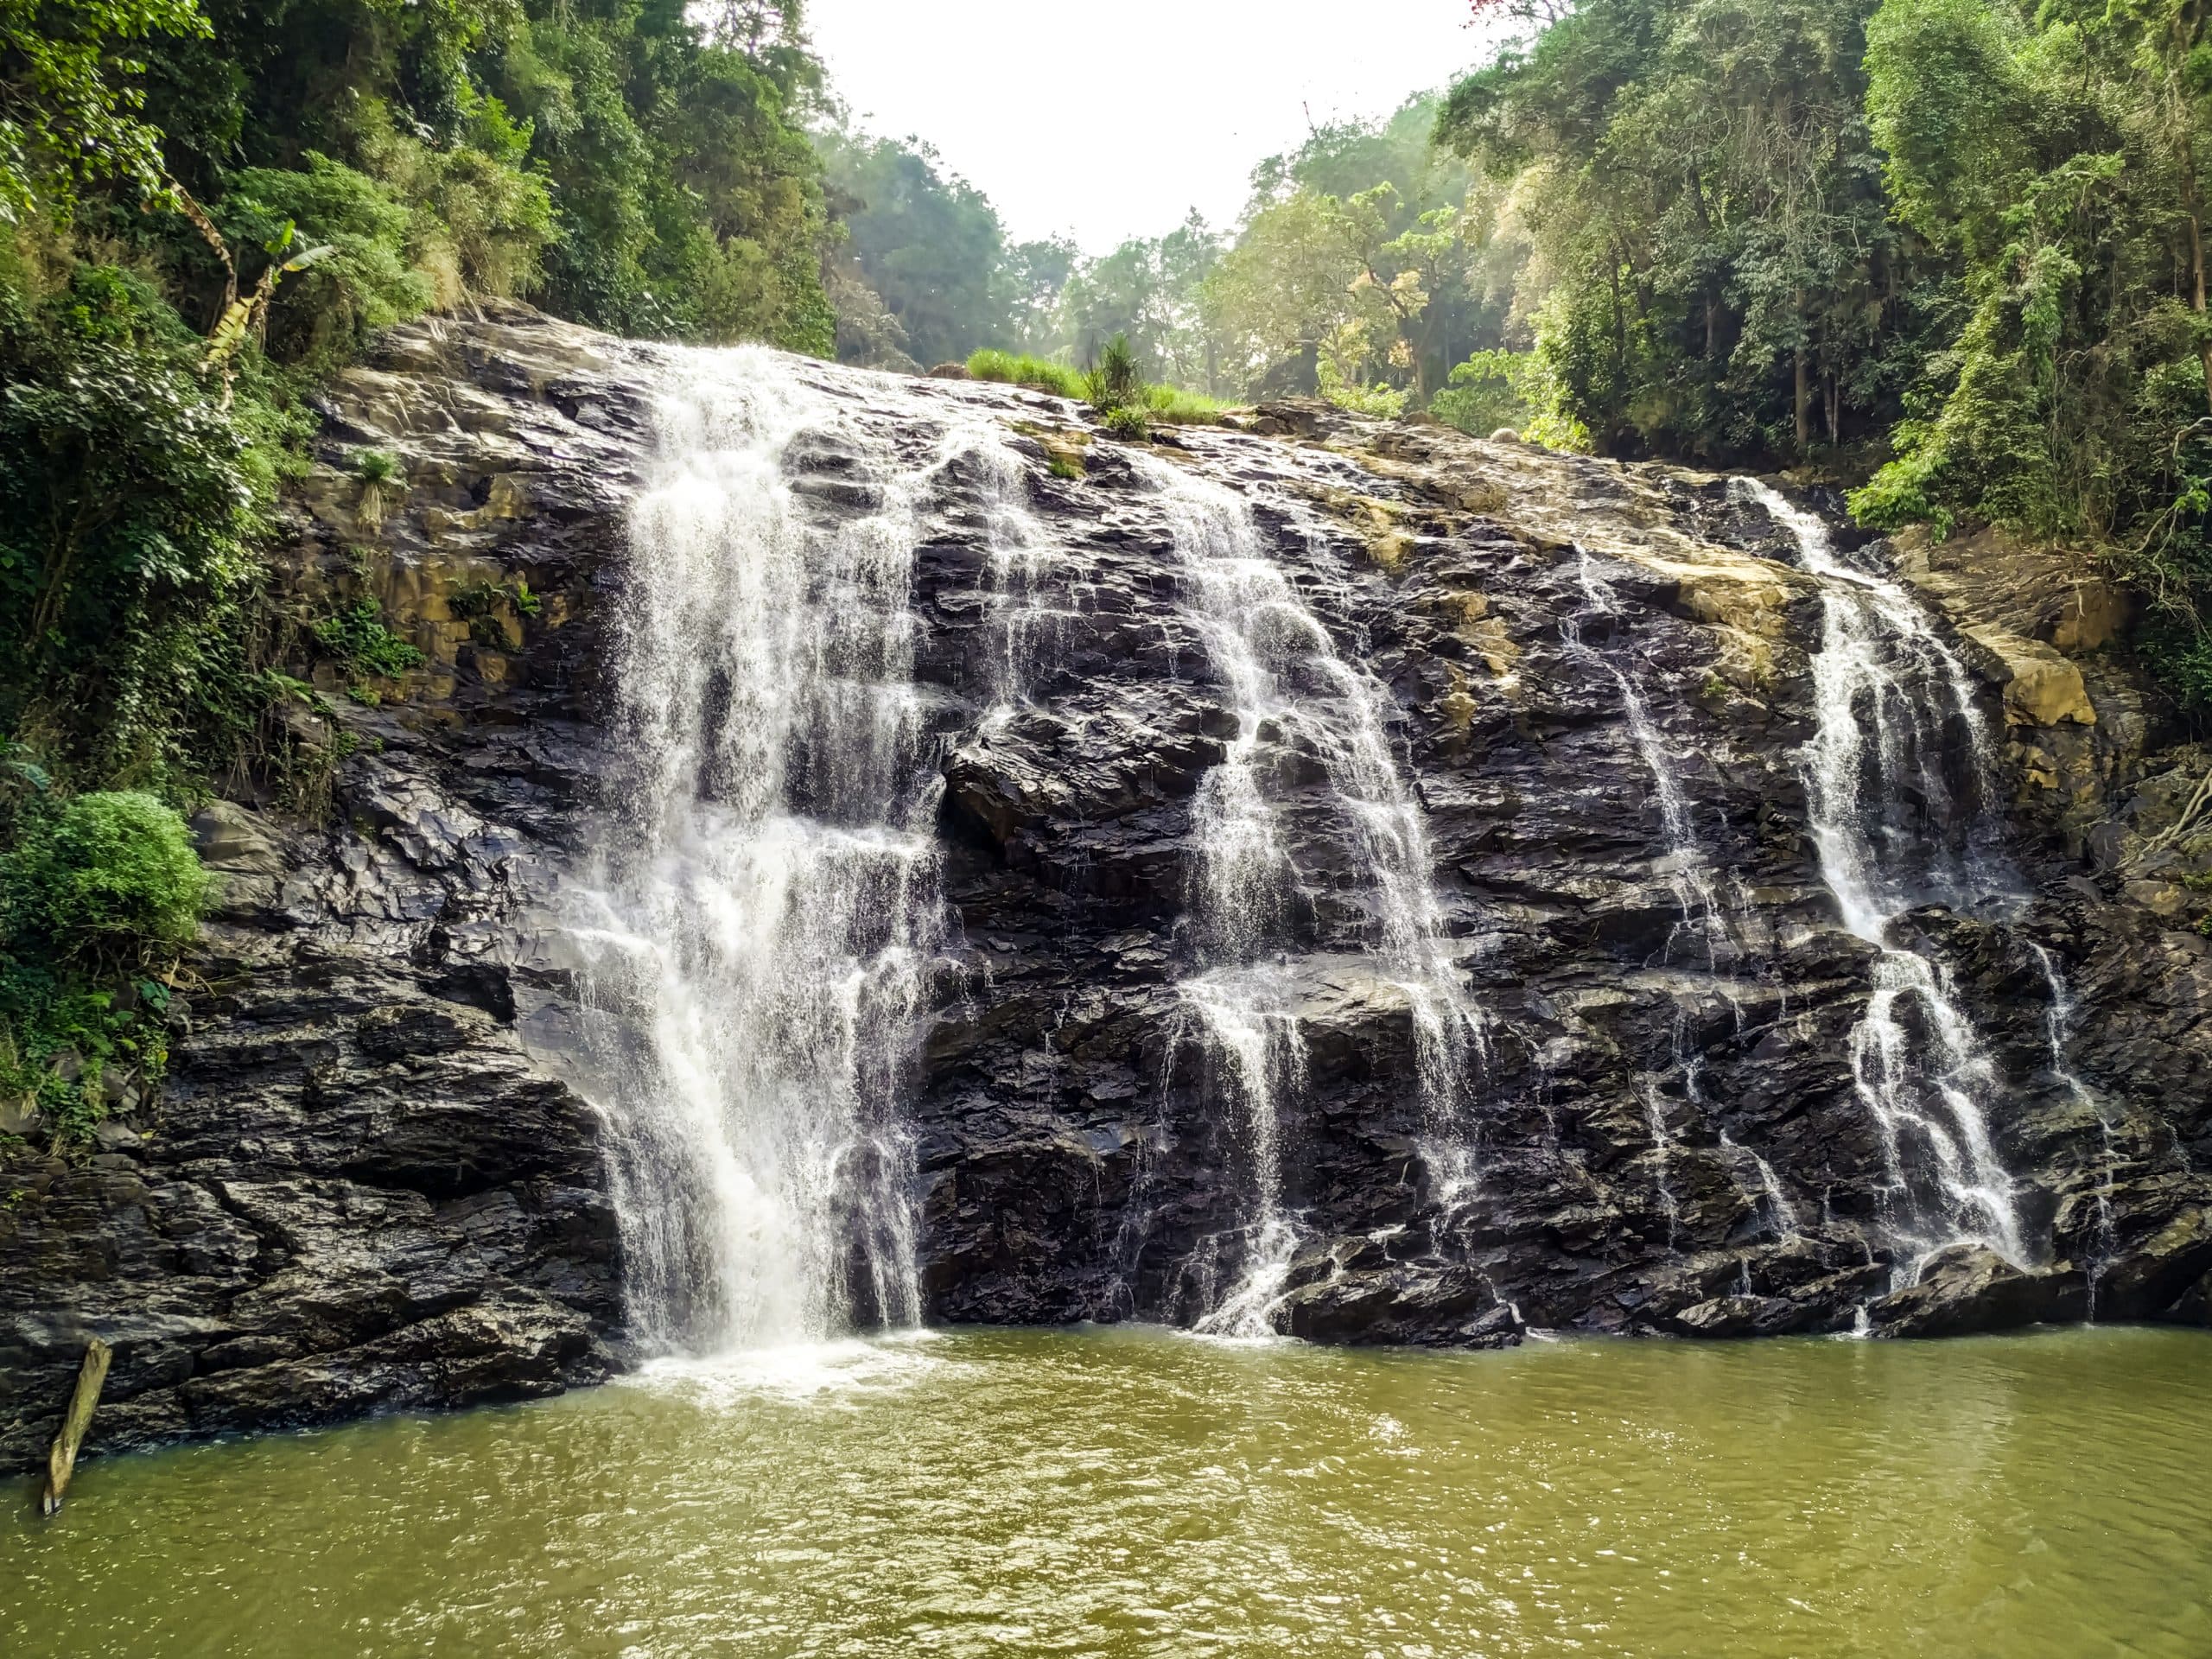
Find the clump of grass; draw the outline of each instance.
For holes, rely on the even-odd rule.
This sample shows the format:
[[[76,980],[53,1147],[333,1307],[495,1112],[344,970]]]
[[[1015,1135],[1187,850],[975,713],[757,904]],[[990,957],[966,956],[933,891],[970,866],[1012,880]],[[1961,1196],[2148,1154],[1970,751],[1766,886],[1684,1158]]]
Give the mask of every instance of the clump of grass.
[[[1227,401],[1171,386],[1158,385],[1147,387],[1146,410],[1152,420],[1170,424],[1210,424],[1218,423],[1224,414],[1235,406]]]
[[[1101,425],[1109,435],[1125,441],[1143,442],[1150,438],[1150,422],[1146,411],[1141,407],[1124,405],[1105,409],[1101,414]]]
[[[391,452],[373,448],[357,450],[353,458],[354,471],[361,487],[357,510],[359,519],[372,527],[379,526],[386,508],[406,492],[407,487],[400,459]]]
[[[968,360],[966,367],[976,379],[1034,387],[1077,401],[1086,397],[1084,373],[1068,365],[1036,355],[987,349],[976,352]]]
[[[1403,414],[1408,400],[1408,394],[1379,383],[1370,386],[1346,383],[1325,359],[1320,365],[1320,394],[1325,401],[1351,413],[1382,419],[1395,419]]]
[[[1106,345],[1090,367],[1080,371],[1045,357],[995,350],[978,351],[967,360],[968,372],[976,379],[1027,386],[1090,404],[1109,432],[1119,437],[1141,439],[1147,435],[1152,422],[1170,424],[1215,423],[1234,404],[1170,385],[1147,383],[1126,336],[1118,336]],[[1113,418],[1116,410],[1132,411],[1116,425]]]
[[[1087,400],[1104,416],[1121,409],[1143,409],[1149,389],[1125,335],[1116,335],[1106,344],[1083,378]]]

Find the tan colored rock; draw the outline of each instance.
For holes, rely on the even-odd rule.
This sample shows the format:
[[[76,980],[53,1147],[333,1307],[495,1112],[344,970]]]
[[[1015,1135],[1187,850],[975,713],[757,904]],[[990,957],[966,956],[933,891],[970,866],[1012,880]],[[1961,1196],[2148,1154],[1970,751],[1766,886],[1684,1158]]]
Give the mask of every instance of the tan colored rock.
[[[1487,616],[1463,624],[1455,632],[1475,650],[1485,666],[1501,686],[1509,686],[1516,680],[1521,649],[1511,639],[1500,619]]]
[[[2097,721],[2079,666],[2051,646],[1992,625],[1967,625],[1961,632],[1987,655],[1984,666],[2003,688],[2006,720],[2010,725],[2050,727],[2065,723],[2094,726]]]
[[[2120,634],[2129,620],[2131,609],[2126,595],[2101,580],[2090,579],[2074,582],[2071,594],[2053,626],[2050,643],[2061,652],[2096,651],[2111,645]]]

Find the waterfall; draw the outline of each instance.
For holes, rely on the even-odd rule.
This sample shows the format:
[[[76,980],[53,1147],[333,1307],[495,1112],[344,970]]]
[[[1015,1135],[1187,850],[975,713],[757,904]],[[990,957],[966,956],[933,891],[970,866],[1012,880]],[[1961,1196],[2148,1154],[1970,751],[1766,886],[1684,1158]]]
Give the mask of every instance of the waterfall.
[[[2099,1123],[2101,1151],[2097,1186],[2094,1195],[2099,1257],[2086,1270],[2087,1317],[2094,1321],[2099,1281],[2118,1249],[2111,1204],[2120,1156],[2113,1124],[2102,1099],[2071,1067],[2065,1055],[2077,1013],[2074,998],[2053,953],[2038,943],[2029,943],[2044,976],[2048,996],[2045,1021],[2046,1037],[2051,1075],[2077,1103],[2094,1111]]]
[[[994,729],[1029,696],[1035,677],[1058,655],[1078,613],[1069,607],[1076,594],[1064,592],[1055,606],[1055,590],[1071,588],[1081,563],[1058,547],[1032,507],[1028,495],[1028,467],[996,420],[977,419],[956,427],[946,435],[942,451],[960,461],[973,475],[988,558],[991,655],[985,679],[994,704],[983,720],[986,731]]]
[[[928,972],[944,925],[931,827],[938,779],[918,752],[908,595],[921,493],[944,454],[918,467],[768,350],[670,353],[658,396],[658,449],[631,517],[632,574],[617,631],[613,677],[625,748],[601,875],[574,933],[587,963],[582,1002],[603,1078],[631,1325],[645,1344],[698,1353],[821,1338],[857,1327],[917,1321],[913,1153],[899,1116]],[[867,508],[815,509],[794,474],[831,477],[836,499]]]
[[[1591,553],[1578,543],[1575,548],[1577,583],[1583,595],[1583,606],[1561,620],[1562,641],[1572,653],[1604,669],[1617,683],[1630,736],[1650,776],[1666,849],[1663,865],[1681,917],[1669,947],[1684,929],[1694,929],[1704,939],[1708,966],[1713,966],[1719,945],[1727,938],[1712,872],[1695,833],[1689,803],[1679,779],[1676,759],[1663,741],[1637,679],[1586,639],[1583,630],[1592,622],[1610,623],[1621,614],[1618,594],[1599,571]]]
[[[1281,1119],[1304,1078],[1295,930],[1300,879],[1287,854],[1274,797],[1280,763],[1292,753],[1317,759],[1359,867],[1370,884],[1365,950],[1409,1006],[1423,1107],[1441,1148],[1437,1161],[1446,1188],[1465,1178],[1465,1142],[1446,1132],[1462,1105],[1481,1024],[1449,953],[1423,816],[1389,747],[1388,690],[1362,667],[1344,660],[1274,558],[1244,497],[1154,456],[1131,457],[1161,502],[1182,574],[1182,608],[1222,683],[1237,727],[1223,760],[1203,777],[1192,808],[1193,878],[1187,918],[1198,969],[1179,984],[1242,1116],[1255,1187],[1242,1277],[1200,1319],[1199,1329],[1226,1335],[1264,1335],[1300,1233],[1285,1200]]]
[[[1666,1243],[1670,1250],[1675,1247],[1681,1223],[1680,1204],[1671,1185],[1670,1169],[1675,1152],[1675,1143],[1666,1124],[1662,1099],[1656,1079],[1647,1077],[1641,1090],[1647,1128],[1651,1138],[1654,1176],[1661,1212],[1666,1225]]]
[[[2026,1258],[2011,1182],[1990,1141],[1986,1106],[2000,1088],[1993,1059],[1940,964],[1891,935],[1894,923],[1917,903],[1968,903],[1977,878],[1986,879],[1974,813],[1989,772],[1989,743],[1964,666],[1921,607],[1897,582],[1851,566],[1837,555],[1824,523],[1758,480],[1738,479],[1734,486],[1791,534],[1821,594],[1822,640],[1812,664],[1817,730],[1806,755],[1806,782],[1818,865],[1847,929],[1878,949],[1872,998],[1849,1042],[1855,1089],[1878,1127],[1887,1168],[1891,1229],[1918,1262],[1947,1244],[1981,1242],[2018,1263]],[[1962,728],[1976,799],[1961,808],[1944,776],[1946,736]]]

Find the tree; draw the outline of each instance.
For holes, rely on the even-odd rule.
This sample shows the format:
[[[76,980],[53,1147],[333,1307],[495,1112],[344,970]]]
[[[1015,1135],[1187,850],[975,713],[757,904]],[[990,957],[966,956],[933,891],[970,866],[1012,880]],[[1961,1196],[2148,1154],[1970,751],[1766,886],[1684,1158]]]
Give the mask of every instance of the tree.
[[[850,254],[864,277],[902,327],[912,358],[925,365],[963,359],[1002,337],[1005,289],[999,273],[1007,243],[1003,227],[989,200],[962,177],[944,175],[937,152],[925,144],[832,131],[818,137],[839,219],[847,231]]]
[[[1959,264],[1962,321],[1925,365],[1891,461],[1852,499],[1870,523],[1993,521],[2094,550],[2142,585],[2157,614],[2145,644],[2185,701],[2212,705],[2212,648],[2202,623],[2212,578],[2205,528],[2212,487],[2212,325],[2206,317],[2202,171],[2212,72],[2203,0],[2125,0],[2120,4],[2057,3],[2036,10],[1967,0],[1885,0],[1868,31],[1869,108],[1899,219]]]
[[[143,62],[124,49],[156,35],[204,38],[211,30],[194,0],[0,0],[0,221],[18,224],[41,210],[66,219],[81,184],[116,179],[142,198],[164,188],[160,132],[142,118]]]
[[[1805,454],[1819,438],[1834,446],[1880,430],[1896,417],[1897,376],[1884,354],[1922,327],[1910,270],[1885,213],[1878,156],[1868,141],[1859,50],[1866,0],[1594,0],[1454,87],[1440,119],[1439,137],[1501,179],[1510,179],[1535,245],[1518,308],[1538,321],[1537,349],[1567,407],[1603,447],[1714,455]]]

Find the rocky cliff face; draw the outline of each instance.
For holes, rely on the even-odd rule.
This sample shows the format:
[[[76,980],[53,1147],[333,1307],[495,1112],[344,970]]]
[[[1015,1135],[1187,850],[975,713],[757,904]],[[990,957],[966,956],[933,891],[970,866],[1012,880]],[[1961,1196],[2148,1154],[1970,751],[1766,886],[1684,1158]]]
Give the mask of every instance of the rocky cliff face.
[[[1392,760],[1427,823],[1440,940],[1476,1029],[1448,1123],[1420,1080],[1421,1001],[1375,952],[1382,898],[1322,757],[1262,721],[1255,753],[1297,882],[1279,964],[1301,1062],[1276,1103],[1277,1205],[1296,1224],[1269,1319],[1319,1340],[1497,1343],[1538,1326],[1707,1336],[1874,1327],[1924,1334],[2055,1318],[2212,1317],[2212,1036],[2202,1027],[2212,971],[2186,884],[2194,755],[2153,753],[2142,698],[2094,649],[2091,598],[2026,594],[1951,550],[1905,549],[1902,564],[1955,633],[2001,745],[1980,793],[2003,808],[1990,904],[1916,909],[1902,922],[1976,1033],[1972,1075],[1923,1077],[1981,1099],[2024,1244],[2013,1262],[1968,1242],[1929,1255],[1899,1243],[1894,1135],[1864,1097],[1883,952],[1843,926],[1820,869],[1802,758],[1817,729],[1822,591],[1782,524],[1719,478],[1582,460],[1299,404],[1263,409],[1250,432],[1185,430],[1140,455],[1102,438],[1071,405],[1012,389],[874,377],[823,365],[802,372],[823,398],[881,411],[926,453],[936,423],[995,422],[1019,457],[1018,495],[1049,552],[1010,580],[980,464],[956,450],[925,472],[912,607],[951,939],[935,979],[912,1100],[922,1288],[936,1320],[1199,1318],[1255,1251],[1254,1131],[1190,998],[1195,797],[1239,734],[1231,690],[1188,607],[1161,462],[1244,495],[1263,548],[1341,659],[1372,673]],[[87,1334],[118,1349],[95,1449],[404,1406],[518,1396],[602,1376],[626,1357],[603,1122],[576,1087],[570,962],[552,925],[563,887],[586,880],[611,760],[606,632],[624,594],[626,528],[666,359],[519,312],[406,327],[331,390],[321,463],[296,498],[290,564],[304,606],[370,594],[429,660],[371,707],[324,669],[340,728],[302,735],[347,750],[321,822],[245,801],[202,815],[205,856],[226,879],[162,1096],[115,1119],[88,1160],[8,1153],[0,1236],[0,1459],[39,1454]],[[825,524],[865,506],[836,445],[797,443],[783,464]],[[365,505],[346,456],[369,444],[403,457],[406,493]],[[1967,844],[1977,833],[1930,778],[1924,834]],[[1929,1013],[1904,1008],[1897,1041],[1923,1043]]]

